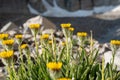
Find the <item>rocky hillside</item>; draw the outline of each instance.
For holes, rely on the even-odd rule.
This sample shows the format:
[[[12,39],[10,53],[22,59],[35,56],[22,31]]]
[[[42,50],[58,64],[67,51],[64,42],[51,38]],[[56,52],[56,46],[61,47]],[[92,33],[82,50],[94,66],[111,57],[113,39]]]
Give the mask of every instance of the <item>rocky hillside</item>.
[[[53,5],[55,1],[56,3],[59,7],[64,9],[68,11],[72,11],[83,10],[89,10],[93,8],[93,7],[104,6],[114,5],[118,5],[120,2],[119,0],[0,0],[0,13],[17,13],[22,14],[20,13],[28,14],[29,12],[27,5],[29,4],[38,11],[41,12],[41,13],[46,11],[46,7],[45,6],[44,1],[46,1],[50,4],[48,5],[55,6]]]

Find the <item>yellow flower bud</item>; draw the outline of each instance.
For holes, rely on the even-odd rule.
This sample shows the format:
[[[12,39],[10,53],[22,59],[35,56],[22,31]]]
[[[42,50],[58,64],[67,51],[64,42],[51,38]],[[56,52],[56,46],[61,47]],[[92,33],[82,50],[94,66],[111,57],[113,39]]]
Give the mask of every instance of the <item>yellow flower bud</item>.
[[[49,34],[44,34],[39,38],[44,39],[48,39],[49,38]]]
[[[16,36],[15,34],[15,38],[19,39],[23,38],[23,35],[19,34],[17,34]]]
[[[49,62],[48,64],[47,62],[47,67],[52,70],[60,70],[62,66],[62,63],[60,62]]]
[[[82,37],[86,37],[87,35],[87,33],[85,32],[79,32],[78,31],[77,36]]]
[[[30,24],[29,27],[31,29],[38,29],[40,26],[40,24]]]
[[[22,49],[24,49],[28,47],[28,45],[27,44],[23,44],[19,47]]]

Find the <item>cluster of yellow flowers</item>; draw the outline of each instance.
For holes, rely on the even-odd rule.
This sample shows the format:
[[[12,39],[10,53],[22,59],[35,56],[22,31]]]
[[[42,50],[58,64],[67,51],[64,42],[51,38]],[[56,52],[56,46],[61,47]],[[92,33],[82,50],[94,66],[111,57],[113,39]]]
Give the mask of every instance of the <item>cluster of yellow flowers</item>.
[[[1,33],[0,35],[0,39],[8,38],[9,35],[4,33]]]
[[[14,39],[7,39],[9,40],[4,40],[3,39],[2,44],[7,45],[12,45],[14,43]]]
[[[15,38],[19,39],[23,38],[23,35],[22,34],[18,34],[14,36],[16,37]]]
[[[8,50],[10,51],[6,51],[0,52],[0,57],[2,58],[6,58],[4,59],[12,57],[14,52],[12,51],[14,50]]]
[[[28,45],[27,44],[23,44],[19,47],[22,49],[24,49],[28,47]]]
[[[38,29],[40,26],[40,24],[30,24],[29,27],[31,29]]]
[[[48,39],[49,38],[49,34],[44,34],[39,38],[44,39]]]
[[[62,26],[61,27],[64,29],[66,29],[73,32],[74,30],[74,28],[70,26],[72,25],[69,23],[64,23],[60,25]]]
[[[111,40],[110,43],[114,45],[120,45],[120,40]]]
[[[69,28],[71,25],[71,23],[64,23],[60,25],[62,26],[60,27],[65,28]]]
[[[72,80],[69,78],[58,78],[60,79],[56,79],[59,80]]]
[[[82,37],[86,37],[87,35],[87,33],[85,32],[79,32],[78,31],[77,36]]]
[[[48,64],[47,62],[47,67],[52,70],[60,70],[62,66],[62,62],[49,62]]]

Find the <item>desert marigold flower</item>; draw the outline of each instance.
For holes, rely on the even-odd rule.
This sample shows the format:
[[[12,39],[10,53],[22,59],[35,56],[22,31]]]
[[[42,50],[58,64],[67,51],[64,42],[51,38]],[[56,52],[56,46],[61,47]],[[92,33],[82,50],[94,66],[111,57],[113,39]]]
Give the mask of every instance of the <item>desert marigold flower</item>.
[[[72,27],[68,28],[70,31],[74,31],[74,29],[75,28]]]
[[[68,28],[72,25],[69,23],[64,23],[60,25],[62,26],[60,27],[64,28]]]
[[[7,34],[2,33],[1,35],[0,33],[0,39],[8,38],[9,35]]]
[[[87,35],[87,33],[85,32],[79,32],[78,31],[77,36],[82,37],[86,37]]]
[[[19,34],[17,34],[16,36],[15,34],[15,38],[19,39],[23,38],[23,35]]]
[[[48,64],[47,62],[47,67],[52,70],[60,70],[62,66],[62,62],[49,62]]]
[[[49,34],[44,34],[39,38],[44,39],[48,39],[49,38]]]
[[[27,44],[23,44],[19,47],[22,49],[24,49],[28,47],[28,45]]]
[[[13,39],[7,39],[9,40],[4,40],[3,39],[2,44],[7,45],[11,45],[15,42],[14,41]]]
[[[120,45],[120,40],[111,40],[110,43],[114,45]]]
[[[29,27],[31,29],[38,29],[40,26],[40,24],[30,24]]]
[[[61,45],[64,46],[67,44],[64,42],[62,42]]]
[[[69,78],[58,78],[60,79],[56,79],[59,80],[72,80]]]
[[[52,40],[51,40],[47,42],[50,44],[52,44]]]
[[[12,51],[14,50],[8,50],[10,51],[6,51],[0,52],[0,57],[3,58],[8,58],[12,57],[14,52]]]

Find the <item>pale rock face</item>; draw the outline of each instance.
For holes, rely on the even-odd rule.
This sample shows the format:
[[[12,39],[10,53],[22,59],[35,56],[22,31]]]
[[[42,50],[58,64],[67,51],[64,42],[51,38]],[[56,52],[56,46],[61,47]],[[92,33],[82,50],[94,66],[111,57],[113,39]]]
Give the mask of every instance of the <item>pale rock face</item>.
[[[114,60],[114,66],[118,66],[117,67],[118,72],[120,69],[120,63],[119,65],[120,59],[120,50],[119,48],[116,52]],[[111,63],[113,56],[112,58],[113,54],[112,56],[112,51],[109,51],[104,53],[105,65],[108,63]]]
[[[18,29],[18,26],[12,22],[9,22],[1,28],[0,32],[6,32],[4,31],[14,30]]]
[[[49,29],[47,30],[51,29],[55,31],[56,29],[55,23],[54,25],[51,21],[50,21],[43,17],[39,15],[40,16],[38,16],[31,18],[28,20],[23,24],[24,28],[24,33],[26,33],[26,31],[27,31],[30,24],[36,24],[34,23],[40,24],[43,29],[44,30],[46,30]]]

